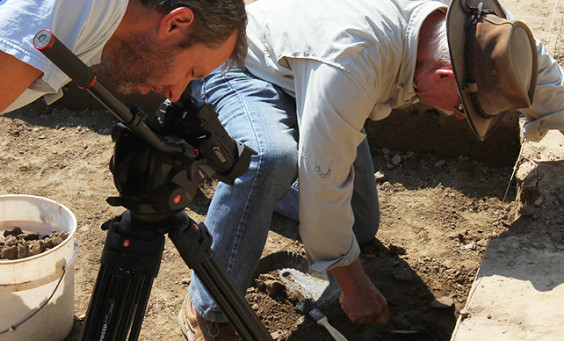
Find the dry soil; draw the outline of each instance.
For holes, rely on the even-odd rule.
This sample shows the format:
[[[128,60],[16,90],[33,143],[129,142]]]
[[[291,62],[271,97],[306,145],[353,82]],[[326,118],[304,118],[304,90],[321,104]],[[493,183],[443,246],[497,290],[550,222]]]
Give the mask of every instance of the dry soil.
[[[361,259],[369,276],[388,299],[393,329],[413,331],[417,334],[390,333],[390,327],[353,325],[336,303],[325,307],[324,311],[333,325],[350,340],[448,340],[465,302],[488,240],[510,230],[516,217],[515,184],[512,180],[513,162],[495,166],[475,161],[469,157],[437,158],[435,154],[374,148],[375,167],[379,172],[379,191],[382,216],[380,229],[373,244],[363,247]],[[106,198],[117,194],[108,166],[114,147],[109,133],[116,119],[103,109],[70,109],[58,106],[49,107],[36,103],[0,118],[0,194],[32,194],[50,198],[69,207],[77,215],[80,253],[75,270],[75,327],[66,341],[77,340],[94,284],[105,236],[100,224],[123,212],[123,208],[108,206]],[[175,317],[185,295],[190,273],[171,242],[167,240],[160,271],[153,287],[141,333],[140,340],[184,340]],[[246,297],[270,332],[277,333],[279,340],[331,340],[327,331],[302,316],[295,308],[295,298],[282,290],[267,293],[263,285],[249,288]],[[556,1],[509,0],[503,3],[532,27],[535,34],[546,43],[550,52],[561,61],[564,56],[561,35],[564,7]],[[304,252],[298,238],[296,223],[275,214],[264,256],[281,251]],[[202,191],[186,210],[195,221],[204,220],[214,187],[213,182],[202,184]]]

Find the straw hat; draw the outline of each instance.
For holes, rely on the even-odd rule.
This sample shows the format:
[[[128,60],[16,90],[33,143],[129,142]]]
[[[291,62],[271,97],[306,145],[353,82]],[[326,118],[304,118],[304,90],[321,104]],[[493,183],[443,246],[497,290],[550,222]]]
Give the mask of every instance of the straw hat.
[[[532,104],[538,66],[535,42],[530,30],[523,22],[514,20],[507,20],[501,5],[495,0],[452,0],[447,13],[447,35],[453,69],[466,118],[479,139],[483,141],[498,125],[507,111],[528,107]]]

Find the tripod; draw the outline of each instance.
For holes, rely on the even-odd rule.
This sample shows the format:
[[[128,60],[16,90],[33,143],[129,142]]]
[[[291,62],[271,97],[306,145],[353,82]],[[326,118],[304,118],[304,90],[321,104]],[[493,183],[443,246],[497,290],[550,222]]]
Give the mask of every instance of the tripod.
[[[198,276],[210,294],[243,340],[273,340],[270,335],[225,270],[211,249],[212,240],[204,224],[195,222],[183,211],[197,193],[199,183],[211,176],[230,184],[247,169],[253,151],[228,135],[220,124],[215,111],[208,106],[199,105],[186,98],[176,103],[164,102],[158,112],[156,121],[149,121],[141,109],[133,105],[127,108],[99,83],[92,71],[48,30],[41,30],[35,36],[34,45],[82,88],[87,90],[124,124],[117,124],[112,130],[112,138],[116,145],[110,166],[119,196],[107,198],[110,205],[126,207],[125,212],[103,224],[102,228],[108,232],[101,258],[101,265],[86,316],[81,340],[138,340],[152,285],[160,267],[166,233],[172,241],[184,261]]]

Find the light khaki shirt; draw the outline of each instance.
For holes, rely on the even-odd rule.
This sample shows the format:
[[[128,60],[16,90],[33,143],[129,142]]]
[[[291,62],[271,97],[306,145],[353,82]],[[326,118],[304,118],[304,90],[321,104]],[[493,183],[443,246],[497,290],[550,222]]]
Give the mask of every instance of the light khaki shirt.
[[[438,8],[446,8],[445,4],[437,1],[376,0],[259,0],[247,6],[249,21],[247,30],[249,45],[247,68],[256,76],[279,86],[296,98],[299,126],[299,197],[300,233],[314,270],[320,271],[335,266],[349,264],[358,257],[360,250],[352,230],[354,218],[350,201],[353,190],[353,166],[357,147],[366,137],[363,127],[366,119],[380,120],[388,116],[393,108],[415,103],[416,99],[412,83],[416,60],[416,53],[419,29],[425,17]]]
[[[247,30],[249,45],[247,68],[256,76],[279,86],[296,98],[299,121],[299,133],[300,233],[314,270],[320,271],[335,266],[349,264],[359,255],[359,248],[352,231],[354,219],[350,202],[353,188],[353,163],[357,147],[365,137],[363,126],[366,119],[379,120],[386,118],[393,109],[417,102],[412,84],[419,29],[425,17],[434,10],[441,8],[446,10],[449,1],[419,0],[258,0],[247,6],[249,21]],[[550,56],[542,44],[538,41],[539,65],[538,83],[533,107],[522,111],[528,119],[523,128],[526,138],[538,141],[546,133],[546,129],[564,129],[564,80],[561,68]]]

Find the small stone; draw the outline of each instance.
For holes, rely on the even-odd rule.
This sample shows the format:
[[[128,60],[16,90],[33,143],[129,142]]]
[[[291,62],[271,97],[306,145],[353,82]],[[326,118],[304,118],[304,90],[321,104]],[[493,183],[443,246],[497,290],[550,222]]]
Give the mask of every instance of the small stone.
[[[1,249],[0,256],[1,259],[13,260],[16,259],[17,255],[17,247],[16,245],[13,245],[9,246],[5,246]]]
[[[444,296],[434,300],[431,302],[431,306],[434,308],[443,309],[449,308],[453,306],[454,306],[454,300],[450,297],[448,296]]]
[[[304,300],[305,298],[303,294],[303,293],[298,290],[293,290],[287,293],[288,300],[293,303],[296,304],[299,302]]]
[[[402,161],[402,159],[400,155],[397,154],[393,156],[391,160],[392,165],[396,166],[400,164]]]
[[[460,311],[460,315],[461,319],[464,319],[469,317],[469,311],[465,308]]]
[[[475,243],[473,242],[462,246],[462,249],[466,250],[470,250],[474,249],[475,245]]]
[[[446,165],[446,161],[444,160],[440,160],[436,162],[435,165],[436,168],[441,168]]]
[[[39,238],[39,234],[34,232],[30,232],[26,233],[22,233],[17,236],[20,239],[27,240],[25,241],[38,240]]]
[[[57,234],[58,234],[59,237],[63,240],[64,240],[69,236],[69,232],[67,231],[62,231],[58,232],[53,232]]]
[[[51,238],[51,245],[54,245],[51,247],[54,247],[58,245],[63,242],[63,239],[59,236],[55,236],[57,237]]]
[[[55,245],[52,240],[51,238],[47,237],[44,239],[45,245],[46,247],[50,249],[54,247]]]
[[[5,245],[9,246],[13,246],[17,244],[17,238],[15,236],[11,235],[5,241]]]
[[[6,237],[12,235],[16,236],[22,233],[22,232],[21,228],[17,227],[13,228],[15,229],[10,230],[8,229],[4,231],[3,236]]]
[[[387,178],[382,172],[378,171],[375,174],[375,178],[376,182],[383,182],[387,180]]]
[[[562,241],[563,239],[562,233],[559,231],[554,231],[556,232],[552,232],[550,236],[552,240],[557,241]]]
[[[282,283],[278,281],[267,281],[266,284],[265,290],[270,297],[275,296],[284,291],[286,286]]]
[[[271,333],[271,336],[273,340],[277,340],[278,339],[286,333],[285,331],[278,330],[276,331]]]
[[[45,251],[46,249],[44,241],[40,240],[33,240],[28,243],[28,256],[33,256],[41,253]]]
[[[478,241],[477,240],[476,245],[483,247],[486,247],[488,242],[486,239],[482,239]]]
[[[19,259],[26,258],[28,255],[28,249],[26,244],[18,243],[17,246],[17,258]]]

